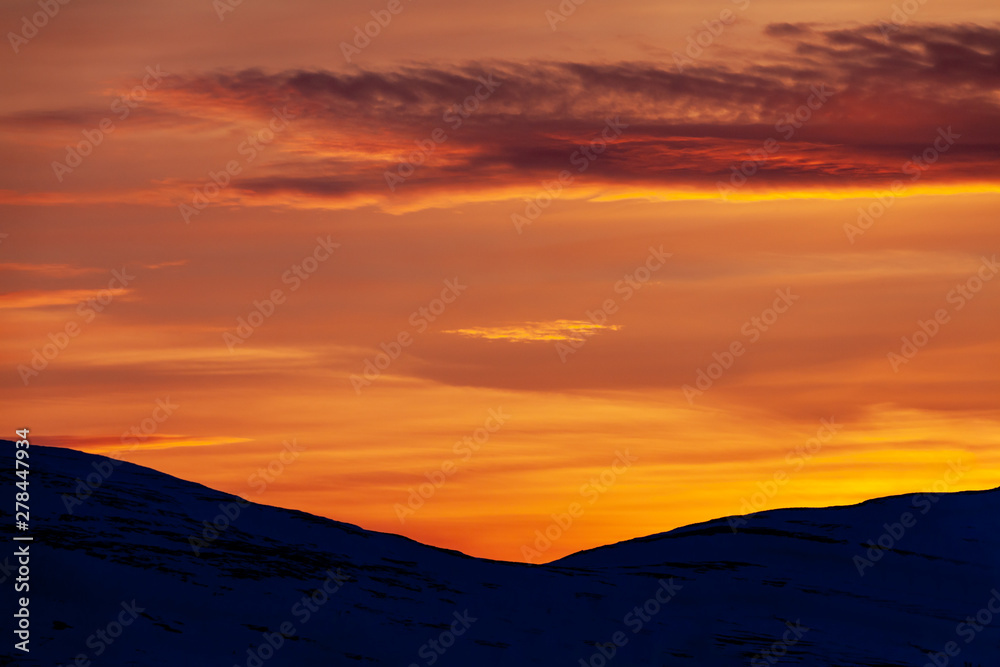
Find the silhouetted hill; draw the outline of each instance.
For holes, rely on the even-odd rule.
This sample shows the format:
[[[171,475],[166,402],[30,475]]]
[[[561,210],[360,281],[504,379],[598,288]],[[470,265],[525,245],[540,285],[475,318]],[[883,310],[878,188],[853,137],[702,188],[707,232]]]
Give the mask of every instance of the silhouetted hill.
[[[923,666],[936,652],[938,664],[996,666],[1000,650],[1000,490],[884,498],[848,507],[767,511],[733,522],[721,519],[574,554],[545,566],[484,560],[299,512],[258,505],[142,467],[65,449],[31,447],[31,654],[16,656],[17,664],[70,665],[79,656],[95,665],[251,667],[357,665],[521,666],[637,665],[808,665]],[[11,541],[0,558],[6,599],[16,576],[15,543]],[[89,498],[68,508],[63,494],[73,495],[89,474],[102,482]],[[13,465],[3,464],[2,487],[14,493]],[[4,525],[13,525],[12,500],[0,504]],[[214,541],[204,527],[214,521],[223,528]],[[13,458],[13,444],[3,441],[0,450],[9,463]],[[14,653],[9,632],[0,656]]]

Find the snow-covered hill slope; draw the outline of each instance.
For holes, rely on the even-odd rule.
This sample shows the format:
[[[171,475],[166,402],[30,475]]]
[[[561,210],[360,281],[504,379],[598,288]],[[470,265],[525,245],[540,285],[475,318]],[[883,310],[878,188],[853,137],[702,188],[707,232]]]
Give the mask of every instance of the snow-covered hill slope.
[[[68,512],[62,495],[74,495],[78,480],[110,465],[110,460],[61,448],[31,448],[31,654],[15,652],[9,603],[4,606],[4,641],[0,654],[25,665],[87,665],[299,667],[349,665],[554,666],[909,665],[1000,666],[1000,491],[890,497],[847,507],[768,511],[734,522],[722,519],[576,554],[544,566],[488,561],[306,514],[254,504],[132,464],[118,464],[91,496]],[[0,495],[0,521],[13,525],[13,444],[0,441]],[[9,539],[0,556],[3,599],[15,598],[16,544]],[[190,537],[205,538],[204,522],[233,514],[216,539],[192,549]]]

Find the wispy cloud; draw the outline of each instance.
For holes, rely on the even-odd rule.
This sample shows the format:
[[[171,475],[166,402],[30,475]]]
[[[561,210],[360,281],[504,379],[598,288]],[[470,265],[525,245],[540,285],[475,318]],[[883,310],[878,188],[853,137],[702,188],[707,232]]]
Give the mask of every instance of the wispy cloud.
[[[74,305],[95,297],[97,291],[92,289],[63,289],[50,291],[36,290],[30,290],[0,294],[0,309],[25,309],[54,306]],[[127,288],[115,290],[116,299],[128,298],[134,291]]]
[[[41,274],[51,277],[71,277],[106,272],[106,269],[91,267],[78,267],[67,264],[0,263],[0,272],[4,271],[35,274]]]
[[[587,321],[562,319],[545,322],[527,322],[520,324],[486,327],[471,327],[445,331],[444,333],[489,340],[497,340],[517,343],[522,342],[572,340],[582,340],[605,331],[616,331],[621,329],[621,325],[602,325]]]

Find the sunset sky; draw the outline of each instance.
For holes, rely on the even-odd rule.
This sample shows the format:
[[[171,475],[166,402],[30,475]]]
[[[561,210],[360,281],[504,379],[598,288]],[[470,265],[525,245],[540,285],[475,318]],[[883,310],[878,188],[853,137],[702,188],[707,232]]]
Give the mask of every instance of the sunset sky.
[[[994,0],[902,2],[743,0],[708,3],[436,0],[69,2],[45,17],[37,2],[17,1],[0,6],[4,34],[0,136],[0,312],[4,316],[1,387],[8,430],[30,427],[34,442],[108,454],[264,503],[297,509],[485,557],[544,562],[575,551],[722,516],[780,507],[843,504],[894,493],[994,488],[1000,475],[1000,226],[1000,12]],[[576,502],[579,509],[568,528],[556,522]],[[281,470],[265,485],[257,470]],[[558,538],[535,548],[546,528]]]

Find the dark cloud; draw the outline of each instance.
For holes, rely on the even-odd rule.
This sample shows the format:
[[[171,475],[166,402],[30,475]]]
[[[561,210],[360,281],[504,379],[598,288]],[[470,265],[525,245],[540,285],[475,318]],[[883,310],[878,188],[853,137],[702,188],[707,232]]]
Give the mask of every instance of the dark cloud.
[[[484,62],[453,66],[408,66],[392,71],[342,73],[319,70],[299,70],[270,73],[260,69],[172,76],[164,83],[160,106],[146,117],[157,123],[168,117],[202,118],[236,113],[267,118],[276,107],[295,114],[294,147],[282,161],[238,183],[245,196],[287,193],[330,200],[403,199],[488,188],[533,187],[567,169],[576,175],[575,185],[715,190],[741,164],[754,160],[748,190],[778,190],[791,187],[884,187],[903,175],[904,163],[933,146],[941,128],[952,128],[959,140],[919,178],[922,183],[985,182],[997,180],[1000,151],[1000,28],[964,25],[872,25],[848,28],[784,23],[767,26],[764,46],[742,59],[697,60],[679,68],[672,63]],[[599,139],[608,119],[618,117],[629,126],[593,163],[572,160],[579,148]],[[32,125],[68,122],[86,111],[28,113],[8,120]],[[397,190],[388,189],[385,175],[410,160],[415,172]],[[437,130],[448,137],[431,151],[417,148]]]
[[[375,137],[390,152],[403,156],[438,126],[449,135],[405,187],[410,191],[534,182],[568,168],[574,151],[598,136],[607,118],[620,116],[630,127],[588,170],[581,182],[711,188],[770,138],[780,147],[755,169],[753,188],[819,185],[827,187],[885,184],[898,177],[904,163],[934,143],[939,128],[953,127],[961,139],[923,180],[996,179],[1000,118],[995,94],[1000,84],[1000,29],[971,26],[906,26],[886,35],[877,25],[835,30],[800,24],[774,24],[765,29],[774,47],[740,70],[715,61],[695,62],[683,71],[656,63],[482,63],[453,68],[413,67],[394,72],[337,73],[317,71],[268,74],[259,70],[174,79],[172,86],[218,103],[265,109],[285,100],[300,110],[313,128],[343,136]],[[387,195],[383,174],[402,160],[373,158],[369,163],[339,163],[339,174],[327,164],[314,173],[259,178],[242,183],[246,191],[289,191],[334,198],[356,194]],[[497,90],[453,130],[443,119],[448,109],[482,88],[482,76],[502,82]]]

